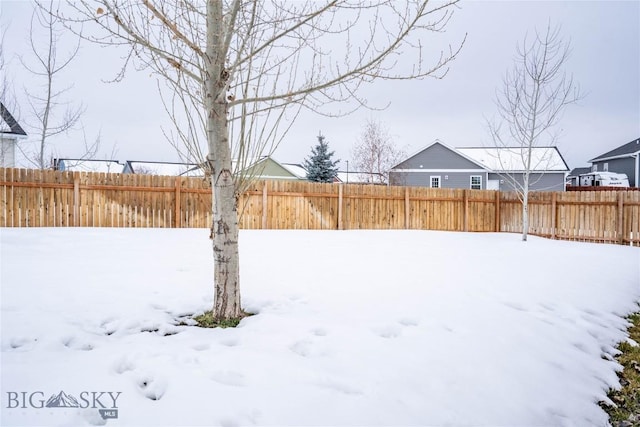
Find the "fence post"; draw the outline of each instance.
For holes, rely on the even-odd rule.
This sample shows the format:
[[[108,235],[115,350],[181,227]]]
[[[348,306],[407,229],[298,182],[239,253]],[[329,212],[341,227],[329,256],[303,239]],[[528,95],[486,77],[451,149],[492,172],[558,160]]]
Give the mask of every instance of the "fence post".
[[[496,191],[495,198],[495,232],[500,232],[500,191]]]
[[[74,172],[73,177],[74,188],[73,199],[73,221],[74,227],[79,227],[79,203],[80,199],[79,186],[79,172]]]
[[[174,228],[181,228],[182,224],[181,223],[181,177],[177,176],[175,180],[175,203]]]
[[[337,224],[338,230],[343,230],[343,217],[342,213],[343,207],[343,185],[339,183],[338,200],[338,219]]]
[[[468,202],[469,204],[468,197],[468,190],[464,189],[463,192],[463,200],[464,204],[463,217],[463,231],[466,232],[468,231]]]
[[[556,232],[557,210],[557,193],[553,191],[552,195],[552,199],[551,216],[552,214],[551,223],[551,239],[555,239],[556,237]]]
[[[617,210],[618,216],[618,240],[619,244],[624,244],[624,234],[623,236],[624,230],[623,222],[624,204],[624,191],[617,191],[618,202],[618,206]]]
[[[404,199],[405,207],[405,229],[409,229],[410,227],[410,206],[409,191],[409,187],[405,188],[405,195]]]
[[[262,229],[267,229],[267,182],[265,181],[263,182],[262,201]]]

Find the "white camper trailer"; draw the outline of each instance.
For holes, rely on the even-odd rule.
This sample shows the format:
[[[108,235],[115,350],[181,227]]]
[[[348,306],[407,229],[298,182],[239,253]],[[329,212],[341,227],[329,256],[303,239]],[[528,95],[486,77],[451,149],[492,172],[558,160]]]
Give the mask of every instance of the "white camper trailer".
[[[629,182],[626,174],[622,174],[610,172],[592,172],[585,174],[581,174],[579,177],[579,185],[583,187],[629,187]]]

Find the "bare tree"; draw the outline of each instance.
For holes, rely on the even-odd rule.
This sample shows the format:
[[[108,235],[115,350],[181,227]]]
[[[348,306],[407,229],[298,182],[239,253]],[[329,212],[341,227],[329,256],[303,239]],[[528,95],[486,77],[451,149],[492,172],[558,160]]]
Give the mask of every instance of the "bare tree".
[[[4,39],[5,31],[0,32],[0,126],[1,130],[5,130],[10,131],[12,126],[18,125],[20,111],[17,104],[13,86],[10,82],[8,75],[9,67],[5,58]],[[0,165],[7,165],[14,166],[15,154],[15,148],[17,145],[15,142],[2,140],[0,143]],[[7,123],[5,117],[9,117],[11,123]]]
[[[72,50],[62,57],[58,51],[64,27],[57,17],[53,14],[54,2],[50,0],[46,5],[39,4],[34,9],[30,25],[29,41],[33,58],[30,64],[24,57],[19,58],[25,69],[43,81],[41,87],[25,88],[25,92],[31,119],[26,122],[38,139],[34,151],[29,153],[22,152],[28,160],[37,168],[44,169],[50,166],[50,158],[52,154],[49,149],[50,139],[56,136],[67,132],[76,126],[85,109],[81,104],[74,106],[64,99],[64,95],[71,89],[71,85],[60,89],[58,83],[61,74],[76,57],[80,46],[80,37]],[[85,157],[90,157],[98,148],[99,136],[93,143],[89,144],[85,141]],[[40,44],[37,39],[38,27],[45,33],[44,43]]]
[[[4,39],[5,31],[0,32],[0,100],[7,109],[13,112],[14,117],[18,114],[16,106],[15,97],[13,90],[13,86],[10,84],[8,76],[8,66],[5,58]]]
[[[529,228],[528,200],[531,186],[542,177],[541,166],[548,166],[553,161],[549,154],[553,151],[544,148],[554,147],[559,139],[556,127],[566,106],[578,101],[581,97],[579,87],[574,83],[572,75],[568,75],[563,71],[570,54],[570,44],[562,40],[559,27],[553,27],[550,22],[544,32],[535,31],[534,37],[530,39],[525,36],[523,43],[517,46],[517,53],[514,66],[503,78],[503,87],[496,95],[498,119],[488,122],[488,127],[495,149],[495,155],[503,170],[516,172],[503,174],[503,178],[507,180],[515,189],[522,204],[522,240],[526,242]]]
[[[239,282],[238,229],[238,202],[240,185],[234,174],[234,160],[252,158],[277,142],[302,107],[337,117],[367,103],[358,94],[361,87],[378,79],[399,80],[428,77],[442,77],[462,46],[441,53],[425,46],[425,33],[444,31],[458,0],[452,0],[432,5],[428,0],[401,2],[381,0],[370,2],[339,0],[302,2],[222,0],[194,1],[187,0],[124,2],[109,0],[68,2],[74,13],[65,17],[69,26],[84,22],[96,24],[103,32],[89,38],[96,43],[126,46],[129,50],[123,73],[128,63],[153,70],[170,90],[164,100],[168,110],[177,112],[190,127],[177,129],[178,139],[188,146],[197,147],[205,157],[205,167],[211,178],[213,197],[213,241],[215,298],[213,316],[219,320],[242,317]],[[423,57],[435,53],[436,59],[430,65],[425,64]],[[198,139],[199,128],[205,134],[202,144]]]
[[[371,180],[371,183],[383,184],[388,182],[389,174],[390,169],[401,161],[407,155],[404,151],[396,147],[393,140],[388,131],[381,122],[373,119],[368,119],[357,141],[352,150],[353,163],[356,171],[366,173]]]

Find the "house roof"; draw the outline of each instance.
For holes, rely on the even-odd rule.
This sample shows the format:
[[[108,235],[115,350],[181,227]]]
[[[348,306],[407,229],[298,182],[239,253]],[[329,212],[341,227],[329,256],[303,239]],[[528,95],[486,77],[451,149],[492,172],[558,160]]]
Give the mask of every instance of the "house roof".
[[[387,182],[382,174],[366,172],[348,171],[350,172],[341,171],[337,171],[337,177],[339,181],[344,183],[363,184],[381,184]]]
[[[130,173],[147,174],[169,176],[203,176],[204,174],[202,170],[198,164],[192,163],[164,162],[142,161],[126,161],[130,169]]]
[[[122,173],[124,168],[123,164],[114,160],[96,160],[74,159],[54,159],[54,165],[55,169],[59,170],[79,172],[91,172],[114,173]]]
[[[306,172],[304,169],[294,167],[300,165],[292,165],[282,164],[270,156],[264,156],[256,161],[249,159],[246,161],[247,165],[243,169],[239,170],[243,165],[237,164],[233,167],[236,173],[247,176],[252,176],[258,179],[275,179],[279,180],[283,179],[288,180],[306,180]],[[298,169],[303,170],[300,173]]]
[[[0,116],[2,120],[0,122],[0,133],[7,134],[15,135],[23,137],[27,136],[26,132],[23,129],[16,120],[3,103],[0,102]]]
[[[630,157],[640,153],[640,138],[637,138],[615,149],[600,155],[590,160],[590,162],[594,162],[613,158],[626,157]]]
[[[481,164],[486,168],[492,171],[499,172],[517,172],[527,170],[521,154],[523,149],[520,147],[466,147],[455,149],[459,152]],[[561,154],[556,147],[532,147],[531,167],[530,171],[549,172],[567,172],[569,169]]]
[[[580,167],[572,169],[568,176],[572,177],[576,177],[582,174],[590,173],[591,172],[591,168],[589,167]]]
[[[306,179],[307,173],[307,171],[302,165],[298,164],[281,163],[281,166],[288,170],[291,173],[300,179]]]
[[[407,157],[397,164],[390,169],[395,169],[401,164],[411,159],[434,145],[438,144],[455,153],[459,155],[469,161],[477,165],[481,168],[485,169],[487,167],[476,160],[470,157],[463,153],[459,150],[446,144],[438,139],[437,139],[432,142],[421,148]]]

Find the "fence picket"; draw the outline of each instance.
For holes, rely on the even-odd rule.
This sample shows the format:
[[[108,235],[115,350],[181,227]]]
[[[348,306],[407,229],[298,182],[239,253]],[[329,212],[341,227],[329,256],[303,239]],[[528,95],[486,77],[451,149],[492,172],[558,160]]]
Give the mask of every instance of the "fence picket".
[[[239,199],[240,227],[247,229],[419,229],[480,232],[490,231],[519,232],[522,225],[521,204],[516,194],[492,191],[344,184],[325,184],[289,181],[258,181],[251,184]],[[0,168],[0,227],[82,226],[107,227],[190,227],[207,228],[211,226],[211,191],[209,182],[201,178],[66,172]],[[640,191],[623,191],[573,192],[531,192],[530,197],[530,233],[560,239],[640,245]]]

